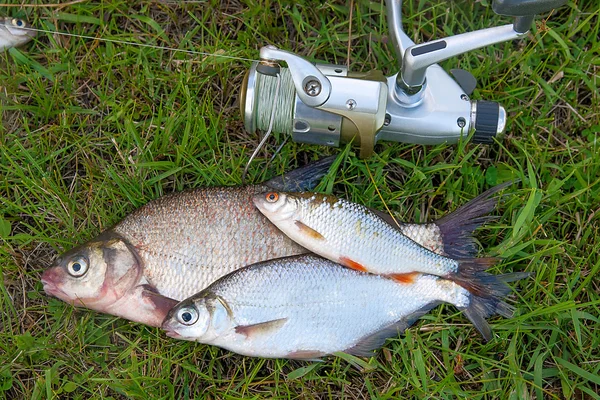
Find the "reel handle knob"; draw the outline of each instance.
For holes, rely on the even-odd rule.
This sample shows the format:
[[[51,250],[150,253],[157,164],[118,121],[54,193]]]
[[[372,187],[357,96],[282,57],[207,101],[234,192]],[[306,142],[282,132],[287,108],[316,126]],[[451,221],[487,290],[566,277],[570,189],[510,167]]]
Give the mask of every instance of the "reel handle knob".
[[[515,16],[514,28],[516,32],[523,33],[527,32],[530,28],[534,20],[535,15],[547,12],[555,8],[557,8],[565,4],[568,0],[494,0],[492,6],[493,11],[500,15],[511,16]]]
[[[474,127],[475,132],[472,141],[475,143],[488,144],[493,143],[493,138],[500,134],[504,131],[506,123],[506,110],[496,102],[479,100],[479,101],[473,102],[471,114],[472,124]]]
[[[517,17],[524,16],[530,16],[547,12],[562,6],[567,3],[567,0],[494,0],[492,6],[493,11],[500,15]]]

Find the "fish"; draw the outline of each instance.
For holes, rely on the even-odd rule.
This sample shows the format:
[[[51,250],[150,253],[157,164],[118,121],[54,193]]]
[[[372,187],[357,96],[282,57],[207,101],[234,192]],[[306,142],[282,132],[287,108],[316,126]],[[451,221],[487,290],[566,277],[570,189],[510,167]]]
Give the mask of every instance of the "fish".
[[[309,251],[294,242],[268,221],[252,204],[252,195],[271,189],[299,191],[313,189],[334,161],[331,157],[288,173],[262,184],[236,187],[200,188],[159,198],[136,210],[115,226],[88,242],[76,247],[57,258],[52,266],[44,272],[41,279],[46,294],[56,297],[72,305],[87,308],[151,326],[160,326],[167,312],[173,305],[202,290],[222,276],[238,268],[272,258],[304,254]],[[488,218],[483,216],[495,207],[496,201],[490,192],[487,197],[475,200],[436,222],[425,224],[400,224],[401,228],[416,240],[421,240],[441,252],[459,250],[467,253],[474,250],[471,232]],[[452,245],[450,250],[444,238],[462,235],[467,246],[461,247]]]
[[[441,303],[449,303],[463,311],[488,340],[492,335],[491,329],[485,318],[496,314],[509,317],[513,314],[513,308],[501,299],[511,291],[506,282],[520,279],[520,275],[508,274],[495,277],[491,282],[482,276],[481,286],[486,286],[488,290],[478,296],[452,281],[433,275],[417,273],[411,283],[400,284],[384,276],[353,270],[313,254],[307,254],[262,262],[239,269],[221,278],[199,293],[179,303],[170,310],[161,327],[169,337],[217,346],[242,355],[267,358],[316,359],[326,355],[341,352],[367,357],[384,344],[387,338],[396,336],[412,325],[419,318]]]
[[[16,18],[4,17],[0,19],[0,51],[20,46],[27,43],[36,36],[36,32],[30,29],[31,27],[26,21]]]
[[[200,291],[219,278],[240,267],[269,259],[306,253],[307,251],[283,234],[256,210],[251,200],[254,194],[267,190],[307,190],[315,187],[328,170],[335,157],[329,157],[260,184],[229,187],[199,188],[163,196],[137,209],[114,226],[93,239],[62,254],[42,275],[41,280],[46,294],[56,297],[74,306],[83,307],[156,327],[160,326],[168,310],[178,302]]]
[[[433,251],[416,242],[406,235],[407,229],[399,229],[376,212],[362,205],[328,195],[304,192],[300,193],[270,191],[253,196],[254,204],[271,222],[292,239],[312,252],[350,268],[365,272],[384,275],[399,282],[407,283],[413,280],[416,273],[431,274],[455,281],[472,291],[482,290],[474,286],[478,280],[472,278],[477,274],[490,268],[496,260],[492,258],[453,258],[440,252]],[[470,235],[465,236],[463,231],[455,231],[443,238],[450,246],[444,246],[445,253],[449,252],[454,256],[466,255],[471,256],[473,242]],[[468,206],[472,209],[479,209],[479,204],[475,203]],[[451,250],[454,246],[462,248],[458,253]],[[489,198],[489,191],[478,200]],[[494,193],[505,186],[501,186],[490,191]]]

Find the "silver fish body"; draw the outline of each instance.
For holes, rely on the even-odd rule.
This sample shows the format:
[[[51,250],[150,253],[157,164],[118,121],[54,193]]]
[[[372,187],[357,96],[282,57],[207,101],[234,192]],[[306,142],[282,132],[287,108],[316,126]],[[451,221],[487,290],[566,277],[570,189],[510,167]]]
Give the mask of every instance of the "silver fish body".
[[[352,268],[378,274],[393,275],[417,272],[442,276],[447,276],[457,272],[459,267],[458,261],[441,255],[425,248],[411,239],[365,206],[323,194],[271,192],[254,196],[254,202],[259,210],[273,223],[287,235],[304,247],[322,256]]]
[[[432,275],[416,274],[411,283],[401,284],[382,276],[351,270],[329,260],[310,254],[263,262],[240,269],[220,279],[198,294],[176,305],[168,314],[162,326],[168,336],[185,340],[192,340],[221,347],[244,355],[275,358],[312,359],[339,351],[366,356],[383,344],[386,338],[397,335],[412,324],[416,319],[440,303],[450,303],[462,310],[469,310],[483,318],[498,312],[505,314],[505,304],[499,299],[507,292],[494,290],[487,299],[479,298],[454,282]]]
[[[16,18],[4,17],[0,19],[0,51],[2,51],[14,47],[20,46],[30,41],[34,37],[36,36],[36,32],[29,29],[31,27],[24,20]]]
[[[161,295],[178,300],[191,296],[226,274],[244,266],[270,259],[306,253],[306,250],[281,233],[257,211],[250,200],[252,196],[268,187],[264,185],[209,188],[175,194],[158,199],[135,211],[111,229],[125,240],[133,245],[144,267],[144,275],[149,282]]]

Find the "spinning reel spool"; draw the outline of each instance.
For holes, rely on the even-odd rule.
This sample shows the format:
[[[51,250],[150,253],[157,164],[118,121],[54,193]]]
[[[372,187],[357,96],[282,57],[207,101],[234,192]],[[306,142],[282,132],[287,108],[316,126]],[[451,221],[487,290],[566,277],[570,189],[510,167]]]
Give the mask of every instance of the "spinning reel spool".
[[[260,62],[255,62],[247,73],[243,84],[240,104],[246,130],[253,135],[258,130],[265,131],[271,126],[273,131],[291,135],[294,141],[335,147],[353,140],[360,146],[360,157],[365,158],[370,156],[377,141],[384,140],[420,144],[454,143],[474,130],[472,141],[479,143],[489,143],[505,130],[506,112],[498,103],[489,101],[471,101],[469,97],[476,85],[476,80],[468,71],[451,69],[452,77],[437,64],[449,58],[490,45],[519,38],[528,32],[536,14],[544,13],[565,4],[567,0],[494,0],[492,7],[497,14],[515,17],[515,23],[462,34],[417,45],[402,31],[401,0],[386,0],[388,26],[400,69],[398,73],[386,78],[381,72],[351,73],[345,66],[311,63],[299,56],[267,45],[260,50]]]

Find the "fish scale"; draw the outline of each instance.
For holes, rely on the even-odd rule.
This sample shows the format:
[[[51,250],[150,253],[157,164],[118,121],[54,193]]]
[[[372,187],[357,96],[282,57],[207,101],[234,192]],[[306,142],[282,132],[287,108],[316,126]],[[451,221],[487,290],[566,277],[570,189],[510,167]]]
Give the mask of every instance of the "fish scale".
[[[135,246],[144,265],[145,273],[150,283],[160,293],[168,298],[181,299],[191,296],[220,277],[240,267],[264,260],[305,253],[305,249],[283,235],[259,213],[248,199],[254,194],[269,189],[261,184],[256,186],[213,188],[179,193],[163,197],[135,211],[112,229]]]

